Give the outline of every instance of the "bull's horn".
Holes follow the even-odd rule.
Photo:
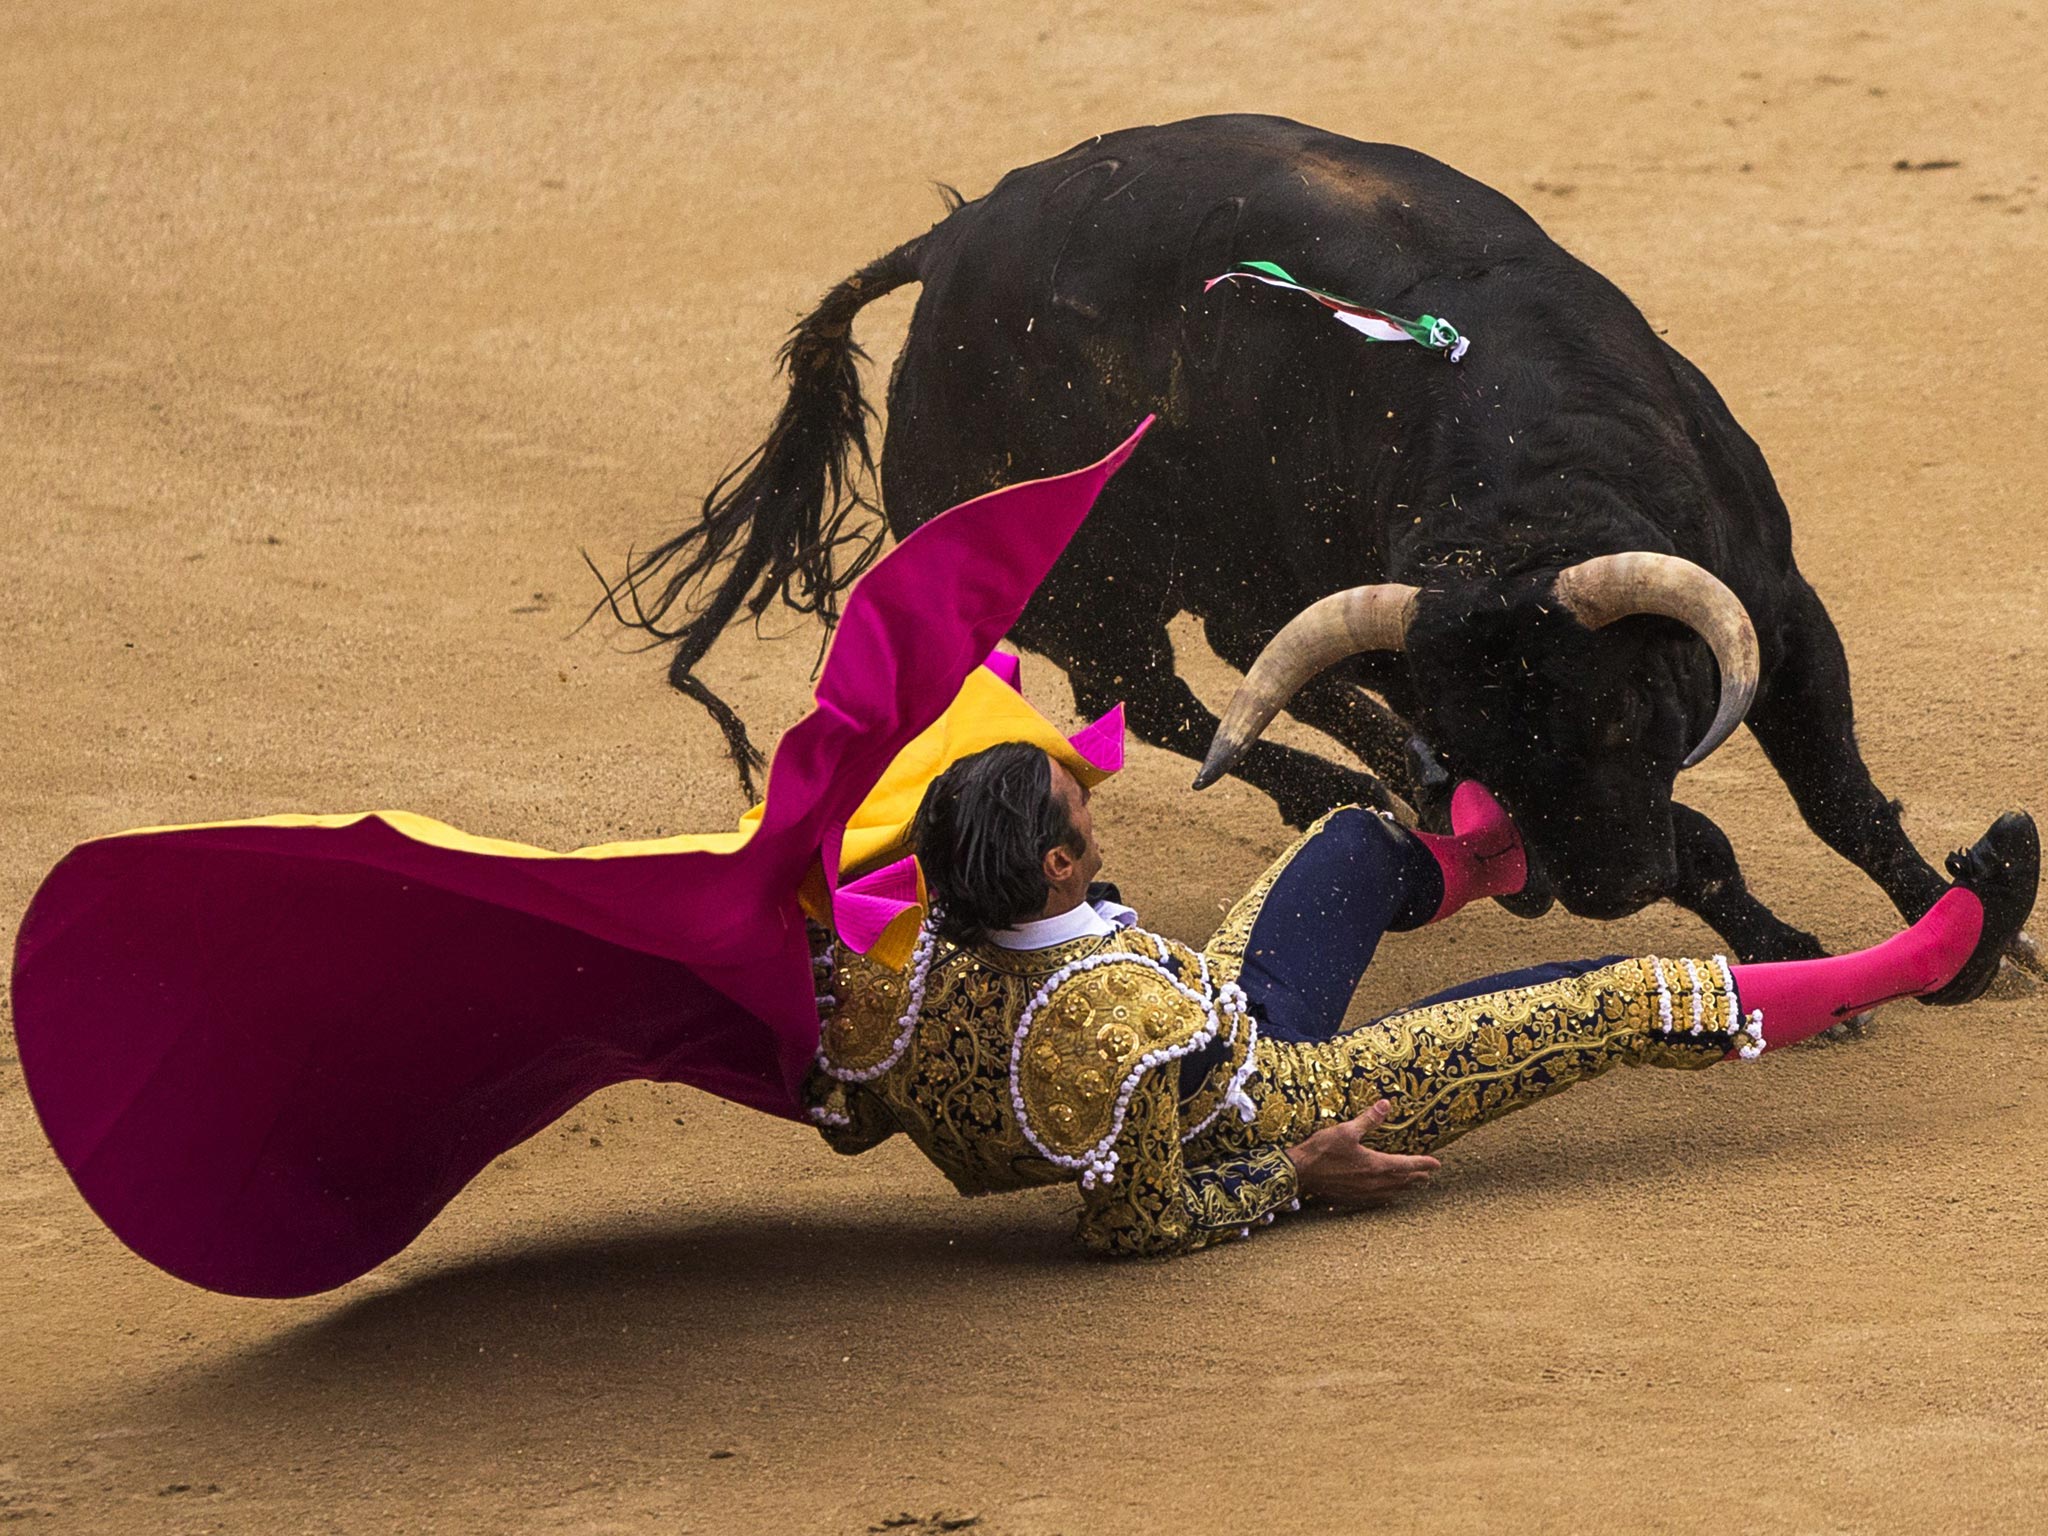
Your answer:
[[[1405,584],[1383,583],[1356,587],[1323,598],[1298,614],[1264,647],[1235,694],[1219,726],[1194,787],[1203,789],[1229,771],[1303,685],[1334,662],[1366,651],[1402,651],[1419,588]]]
[[[1687,769],[1699,764],[1724,742],[1742,721],[1758,687],[1760,672],[1758,641],[1749,616],[1737,596],[1711,572],[1688,560],[1674,555],[1638,551],[1594,557],[1561,570],[1553,588],[1558,601],[1586,628],[1596,630],[1629,615],[1646,614],[1668,617],[1690,626],[1709,646],[1720,669],[1718,712],[1704,737],[1683,762]]]

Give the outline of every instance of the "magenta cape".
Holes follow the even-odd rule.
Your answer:
[[[852,592],[817,685],[815,708],[779,741],[760,827],[733,851],[511,857],[460,837],[424,842],[414,818],[376,816],[167,829],[104,838],[76,847],[43,882],[18,930],[12,989],[21,1068],[47,1136],[90,1206],[134,1252],[191,1283],[238,1295],[293,1297],[345,1284],[401,1250],[490,1161],[598,1089],[633,1078],[683,1082],[791,1118],[819,1035],[798,886],[822,859],[836,868],[839,830],[904,745],[933,722],[1013,623],[1146,426],[1086,470],[1005,488],[954,508],[902,541]]]

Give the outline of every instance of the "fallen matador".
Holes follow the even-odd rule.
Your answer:
[[[1500,805],[1475,782],[1458,787],[1451,837],[1412,833],[1361,807],[1337,809],[1317,823],[1252,887],[1201,952],[1142,929],[1110,888],[1090,885],[1100,866],[1087,789],[1040,747],[1016,742],[958,761],[930,787],[914,835],[933,908],[906,974],[830,945],[819,956],[826,1021],[810,1115],[839,1151],[862,1152],[901,1129],[968,1195],[1078,1179],[1083,1192],[1082,1241],[1099,1254],[1173,1254],[1239,1235],[1314,1196],[1341,1205],[1374,1205],[1437,1168],[1428,1153],[1481,1124],[1621,1064],[1697,1069],[1790,1045],[1859,1010],[1898,996],[1960,1004],[1980,994],[2033,903],[2040,854],[2033,821],[2011,812],[1948,863],[1956,882],[1913,927],[1860,954],[1732,967],[1725,958],[1613,957],[1553,964],[1464,984],[1363,1028],[1344,1029],[1345,1009],[1383,934],[1439,921],[1476,897],[1514,894],[1525,875],[1520,839]]]
[[[239,1295],[298,1296],[347,1283],[405,1248],[480,1170],[597,1090],[634,1077],[686,1083],[792,1120],[818,1119],[848,1148],[904,1127],[967,1189],[1083,1179],[1096,1247],[1167,1252],[1239,1230],[1306,1193],[1367,1200],[1418,1171],[1361,1147],[1359,1111],[1392,1101],[1374,1143],[1412,1151],[1618,1059],[1697,1064],[1801,1037],[1840,1012],[1904,991],[1972,995],[2031,903],[2037,854],[2026,818],[2007,819],[1956,868],[1961,884],[1907,935],[1855,957],[1726,972],[1710,961],[1571,967],[1507,998],[1435,1005],[1349,1036],[1331,1037],[1381,930],[1420,922],[1513,878],[1514,833],[1477,788],[1459,837],[1429,843],[1356,811],[1334,813],[1247,903],[1205,956],[1119,924],[1120,911],[1083,902],[1093,844],[1071,852],[1053,805],[1087,825],[1079,794],[1121,765],[1121,721],[1106,717],[1069,741],[1022,700],[1009,662],[992,655],[1144,429],[1096,465],[965,502],[904,539],[852,592],[807,714],[779,742],[765,800],[735,831],[549,852],[397,811],[150,828],[82,843],[48,875],[19,925],[12,988],[21,1070],[46,1134],[86,1200],[128,1247],[183,1280]],[[809,922],[830,925],[846,998],[821,1043]],[[984,789],[1022,771],[1034,809],[999,848]],[[944,915],[926,922],[926,886],[911,851],[922,806],[925,868]]]

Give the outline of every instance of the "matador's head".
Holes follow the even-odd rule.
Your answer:
[[[1090,791],[1039,745],[1008,741],[959,759],[932,781],[915,816],[913,841],[942,937],[960,945],[982,942],[990,933],[1079,905],[1103,862],[1089,806]]]

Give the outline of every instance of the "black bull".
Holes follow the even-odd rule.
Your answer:
[[[1723,831],[1672,795],[1680,765],[1710,731],[1726,681],[1700,631],[1648,603],[1593,614],[1560,591],[1560,573],[1623,551],[1682,557],[1650,564],[1719,577],[1753,625],[1754,691],[1745,718],[1812,829],[1916,918],[1944,888],[1859,756],[1845,655],[1827,611],[1793,562],[1788,515],[1763,457],[1702,373],[1658,337],[1630,301],[1502,195],[1410,149],[1357,142],[1280,119],[1239,115],[1115,132],[1023,169],[830,291],[784,349],[792,390],[767,441],[707,497],[700,522],[634,562],[611,596],[656,637],[678,641],[670,680],[714,710],[742,762],[753,757],[742,725],[692,670],[730,620],[779,600],[827,620],[882,538],[859,487],[871,466],[851,321],[863,304],[913,281],[923,287],[893,378],[880,476],[888,525],[898,537],[972,494],[1091,461],[1147,411],[1161,418],[1028,610],[1013,638],[1064,668],[1085,713],[1123,701],[1139,738],[1200,760],[1220,725],[1175,672],[1167,621],[1190,612],[1219,656],[1243,670],[1315,600],[1361,585],[1381,618],[1360,655],[1311,635],[1313,677],[1255,675],[1268,697],[1302,683],[1286,705],[1433,813],[1450,776],[1482,779],[1517,817],[1542,875],[1520,910],[1542,910],[1551,890],[1576,914],[1614,918],[1666,897],[1702,916],[1742,959],[1804,957],[1821,947],[1752,896]],[[1346,800],[1386,801],[1375,779],[1256,736],[1261,711],[1234,705],[1242,753],[1233,766],[1297,825]],[[1445,316],[1472,341],[1460,363],[1419,345],[1369,343],[1299,294],[1203,281],[1248,258],[1278,262],[1302,281],[1399,314]],[[729,561],[700,612],[664,628],[670,606]]]

